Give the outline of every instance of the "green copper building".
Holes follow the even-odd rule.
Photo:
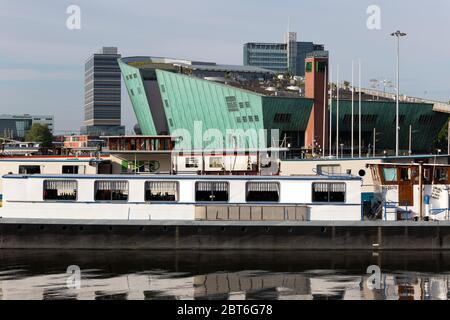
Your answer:
[[[305,93],[286,88],[290,83],[278,78],[273,71],[253,66],[243,66],[221,65],[214,63],[154,57],[126,57],[118,60],[122,75],[142,134],[147,135],[168,134],[178,136],[179,130],[185,130],[192,136],[205,134],[209,130],[221,133],[223,142],[214,139],[190,147],[196,148],[219,147],[230,147],[234,137],[228,131],[233,130],[242,132],[267,130],[267,135],[262,139],[249,135],[246,140],[245,147],[250,148],[262,147],[261,142],[266,146],[284,141],[285,145],[294,149],[311,148],[311,140],[320,145],[323,138],[322,129],[318,130],[316,125],[323,120],[313,119],[323,107],[324,96],[323,77],[318,77],[324,68],[307,68],[306,73]],[[408,150],[409,138],[408,129],[410,124],[416,133],[419,129],[421,134],[413,134],[413,153],[430,152],[436,136],[447,120],[448,115],[443,112],[437,112],[433,103],[421,102],[401,102],[400,107],[400,150]],[[377,149],[392,151],[395,145],[395,101],[387,99],[375,99],[365,94],[362,106],[362,147],[370,150],[375,127]],[[348,97],[340,101],[339,126],[339,144],[343,144],[346,150],[350,145],[351,129],[351,103]],[[336,102],[334,100],[332,112],[332,144],[335,149]],[[326,148],[328,148],[329,110],[326,111]],[[271,136],[271,129],[279,130],[279,136]],[[356,114],[354,118],[355,123],[354,130],[358,129]],[[315,120],[316,128],[309,128]],[[313,131],[314,140],[308,136]],[[355,101],[355,111],[359,104]],[[359,136],[355,131],[355,140]]]

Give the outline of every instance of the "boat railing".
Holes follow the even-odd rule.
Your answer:
[[[450,216],[450,208],[430,208],[429,211],[430,214],[435,216],[441,214],[441,213],[445,213],[446,220],[449,220]]]
[[[329,173],[325,171],[322,170],[318,170],[315,168],[312,169],[313,173],[314,173],[321,176],[325,176],[331,178],[331,179],[334,178],[339,179],[342,177],[352,177],[353,175],[346,173]]]

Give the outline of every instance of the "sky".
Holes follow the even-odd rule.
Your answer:
[[[339,65],[339,79],[351,81],[351,63],[362,59],[362,82],[364,87],[370,87],[370,79],[396,80],[396,41],[388,35],[398,29],[407,33],[407,37],[401,39],[400,52],[400,90],[402,94],[443,101],[450,101],[450,25],[448,21],[450,14],[450,0],[308,0],[229,0],[225,1],[205,0],[172,0],[168,1],[140,0],[115,1],[111,0],[80,1],[48,0],[34,1],[0,0],[0,114],[51,114],[55,116],[55,134],[79,130],[83,120],[84,96],[84,61],[102,46],[117,46],[122,56],[147,55],[210,61],[226,64],[242,64],[242,45],[247,42],[281,42],[287,29],[297,32],[297,41],[311,41],[324,44],[330,52],[331,66],[335,71]],[[129,133],[136,121],[128,95],[122,83],[122,121]],[[70,5],[78,5],[81,11],[81,29],[70,30],[65,26],[69,15],[66,11]],[[370,5],[376,5],[380,10],[379,29],[368,29],[367,20],[372,16],[366,12]]]

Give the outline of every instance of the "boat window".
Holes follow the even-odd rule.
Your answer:
[[[280,186],[278,182],[247,182],[246,187],[246,202],[278,202],[280,198]]]
[[[325,164],[323,165],[318,165],[316,166],[317,174],[323,175],[322,174],[326,175],[341,174],[341,165],[329,164]]]
[[[209,160],[209,167],[212,168],[223,168],[223,162],[222,157],[210,157]]]
[[[178,196],[177,195],[178,186],[178,182],[174,181],[145,181],[145,201],[164,201],[173,202],[177,201]]]
[[[435,171],[435,178],[437,182],[444,183],[448,180],[448,169],[446,168],[436,168]]]
[[[195,200],[201,202],[227,202],[229,198],[229,187],[228,182],[221,182],[199,181],[201,182],[196,182],[195,187]]]
[[[393,182],[397,180],[397,169],[394,167],[390,168],[383,168],[383,172],[384,180],[388,182]]]
[[[197,168],[199,167],[198,160],[198,159],[194,157],[189,157],[191,158],[186,158],[185,167],[188,168]]]
[[[43,189],[43,200],[76,200],[77,196],[77,181],[73,180],[44,180]]]
[[[410,181],[411,179],[410,172],[409,168],[401,167],[400,170],[400,180],[403,181]]]
[[[36,165],[19,165],[19,174],[40,174],[41,172],[40,166]]]
[[[345,202],[346,187],[345,183],[325,183],[322,182],[318,183],[312,183],[312,202]]]
[[[99,181],[95,181],[95,200],[104,201],[128,201],[128,181],[115,181],[101,180]]]
[[[68,165],[63,165],[62,168],[62,174],[78,174],[78,170],[79,168],[78,166]]]

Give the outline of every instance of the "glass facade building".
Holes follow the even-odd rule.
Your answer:
[[[295,32],[288,32],[285,37],[285,43],[262,43],[252,42],[244,44],[243,49],[243,64],[246,66],[255,66],[271,70],[278,73],[290,73],[297,76],[305,76],[305,71],[304,67],[307,54],[316,51],[321,51],[326,52],[323,45],[310,42],[298,42],[297,37]]]
[[[121,124],[121,75],[119,66],[117,61],[121,56],[117,51],[117,47],[104,47],[88,58],[85,64],[85,103],[84,107],[85,113],[84,127],[80,130],[85,134],[94,135],[123,134],[125,129]]]
[[[51,115],[32,115],[28,114],[20,115],[10,115],[2,114],[0,117],[0,136],[11,139],[19,140],[23,140],[26,134],[35,122],[47,126],[52,133],[54,128],[54,117]]]

